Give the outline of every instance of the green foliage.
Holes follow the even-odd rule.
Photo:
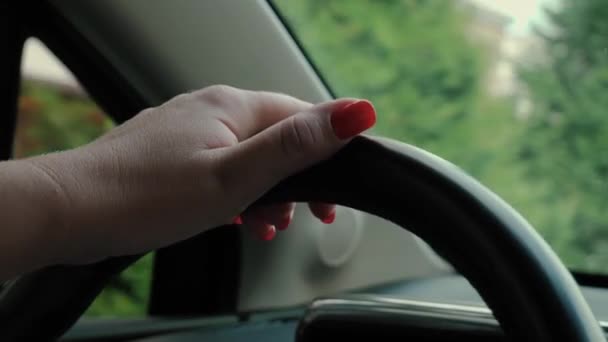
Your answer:
[[[24,82],[20,104],[19,123],[17,132],[16,153],[18,157],[33,155],[74,148],[89,142],[113,126],[112,122],[107,118],[103,114],[95,104],[85,97],[51,86],[29,82]]]
[[[562,237],[556,247],[567,259],[571,265],[591,271],[607,272],[608,268],[608,224],[606,212],[608,208],[608,156],[604,151],[608,141],[608,98],[606,94],[608,83],[608,4],[602,0],[571,0],[565,2],[559,11],[550,12],[550,17],[555,27],[551,32],[540,32],[545,41],[546,51],[542,59],[522,70],[522,77],[526,82],[534,107],[533,115],[526,128],[525,136],[532,138],[523,140],[520,150],[520,158],[527,167],[527,178],[547,187],[542,199],[552,208],[553,218],[546,217],[545,225]]]
[[[553,17],[559,29],[558,37],[549,42],[549,53],[545,60],[522,73],[522,80],[529,89],[535,110],[531,120],[515,119],[512,100],[490,96],[485,89],[485,77],[489,70],[489,58],[496,47],[473,41],[470,26],[475,19],[454,2],[435,0],[340,1],[336,0],[275,0],[337,96],[352,96],[372,99],[380,117],[374,133],[418,145],[457,164],[503,197],[525,216],[550,243],[569,266],[582,270],[608,272],[607,223],[604,213],[608,205],[606,177],[608,162],[601,145],[608,143],[607,97],[603,95],[608,84],[607,49],[608,25],[605,20],[608,10],[604,0],[571,1]]]
[[[488,68],[485,56],[488,47],[472,41],[467,32],[468,23],[472,20],[463,9],[443,0],[414,1],[330,1],[324,0],[310,1],[282,0],[277,2],[328,81],[339,96],[352,96],[371,99],[380,116],[374,133],[415,144],[433,152],[455,163],[482,180],[487,179],[505,192],[512,192],[511,185],[503,187],[501,183],[516,180],[520,171],[502,167],[514,158],[516,150],[511,143],[519,138],[519,127],[513,116],[510,103],[489,97],[483,88],[484,76]]]
[[[382,115],[378,128],[385,135],[403,137],[419,143],[437,140],[437,136],[474,110],[479,92],[479,79],[483,67],[481,57],[471,42],[466,39],[464,30],[465,16],[456,14],[450,3],[443,1],[323,1],[278,1],[298,33],[338,95],[366,97],[374,100],[374,104]]]
[[[90,306],[85,315],[90,317],[111,316],[141,316],[146,315],[150,289],[151,272],[153,260],[153,254],[151,253],[143,257],[132,265],[117,278],[109,284]]]

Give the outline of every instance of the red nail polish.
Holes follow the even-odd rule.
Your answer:
[[[272,240],[275,236],[276,235],[276,231],[272,225],[268,225],[265,233],[262,237],[262,238],[264,241],[268,241]]]
[[[336,217],[336,213],[337,212],[333,211],[331,213],[321,220],[322,222],[326,224],[330,224],[334,222]]]
[[[243,224],[243,223],[242,219],[240,215],[237,215],[237,216],[233,218],[232,224],[239,225]]]
[[[330,119],[331,124],[335,134],[340,139],[345,139],[350,138],[366,130],[374,125],[376,121],[376,114],[373,106],[368,100],[360,100],[345,106],[333,112]]]
[[[276,225],[276,229],[282,231],[287,229],[291,221],[291,217],[289,215],[281,220],[279,224]]]

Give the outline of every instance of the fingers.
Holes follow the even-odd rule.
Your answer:
[[[283,230],[287,229],[292,220],[295,208],[295,203],[283,203],[256,207],[251,209],[242,215],[242,224],[248,229],[254,233],[258,238],[266,241],[274,238],[277,230]]]
[[[278,231],[286,230],[289,226],[293,218],[295,207],[295,202],[284,203],[254,207],[250,209],[242,215],[237,216],[232,224],[243,225],[259,239],[266,241],[272,240]],[[331,224],[335,220],[336,214],[336,209],[335,205],[317,202],[312,202],[308,204],[311,211],[322,223]]]
[[[226,190],[238,196],[245,203],[250,203],[284,178],[329,157],[356,135],[373,126],[376,116],[373,106],[366,100],[341,99],[323,103],[309,108],[285,119],[242,142],[234,146],[216,150],[218,163],[217,175]],[[247,170],[247,176],[243,176],[243,170]]]
[[[289,202],[290,203],[285,203],[261,206],[257,206],[247,211],[243,216],[243,222],[246,223],[252,218],[263,221],[275,226],[279,230],[283,230],[287,229],[292,220],[295,208],[295,203]]]
[[[247,218],[246,223],[245,224],[245,219],[243,225],[255,235],[259,239],[265,241],[269,241],[273,239],[276,235],[276,227],[273,225],[268,223],[261,218],[254,215]]]
[[[335,205],[331,204],[316,202],[309,203],[309,207],[313,215],[326,224],[330,224],[334,222],[336,215],[336,209]]]

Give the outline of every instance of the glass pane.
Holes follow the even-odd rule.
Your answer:
[[[608,47],[608,4],[604,0],[468,1],[426,0],[362,1],[312,0],[275,0],[277,5],[337,96],[352,96],[372,99],[380,116],[374,133],[418,145],[457,164],[504,198],[526,217],[549,242],[569,267],[590,272],[608,272],[608,159],[605,150],[608,145]]]
[[[49,50],[38,40],[30,39],[25,44],[22,66],[23,77],[14,150],[14,157],[18,158],[73,148],[91,141],[114,126],[112,122],[86,94],[71,74]],[[110,284],[89,308],[87,316],[122,316],[145,315],[149,291],[152,260],[152,256],[148,255],[132,266]]]

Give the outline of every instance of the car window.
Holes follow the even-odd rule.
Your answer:
[[[608,161],[605,150],[608,145],[608,96],[608,28],[605,24],[608,7],[604,0],[469,1],[415,0],[375,1],[275,0],[274,4],[336,96],[352,96],[371,99],[376,107],[379,117],[374,133],[418,145],[458,165],[497,193],[524,215],[551,245],[570,268],[588,272],[608,273]]]
[[[35,39],[29,39],[25,44],[22,63],[22,78],[16,134],[13,154],[15,158],[19,158],[77,147],[91,141],[113,127],[113,123],[87,95],[70,72],[66,68],[41,42]],[[87,311],[87,316],[136,316],[145,315],[149,291],[152,260],[153,255],[149,254],[133,265],[110,283]]]

